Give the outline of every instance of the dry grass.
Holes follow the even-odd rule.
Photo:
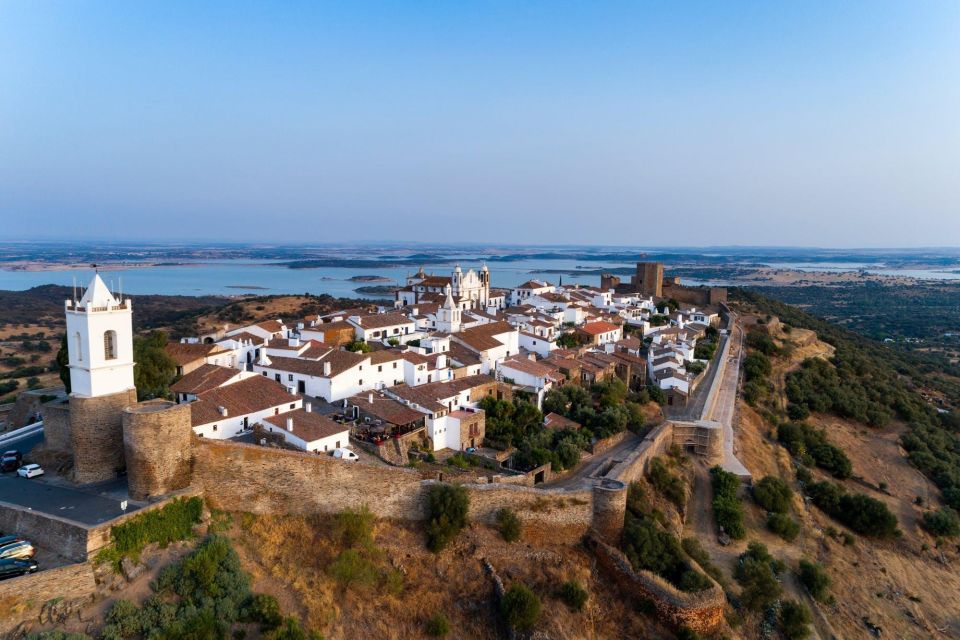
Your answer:
[[[536,546],[524,543],[505,544],[494,530],[477,524],[468,528],[451,548],[436,556],[426,550],[422,532],[418,526],[379,521],[375,533],[376,546],[381,550],[380,567],[383,572],[395,572],[403,577],[398,590],[340,589],[327,570],[340,549],[333,538],[331,520],[323,517],[268,517],[247,515],[233,518],[237,524],[231,532],[246,568],[254,575],[254,589],[275,595],[285,611],[293,613],[330,640],[367,637],[389,639],[422,638],[425,621],[440,611],[450,619],[453,638],[495,639],[503,636],[495,613],[491,581],[483,570],[479,559],[488,557],[506,584],[519,580],[531,587],[543,600],[543,615],[537,628],[553,639],[648,638],[673,637],[663,628],[639,613],[615,589],[591,573],[592,560],[584,549],[561,546]],[[554,596],[557,588],[568,579],[577,579],[592,592],[590,601],[584,612],[573,613]]]

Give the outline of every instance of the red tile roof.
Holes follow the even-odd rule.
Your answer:
[[[212,389],[201,393],[198,399],[190,404],[192,425],[196,426],[234,418],[296,402],[300,397],[290,394],[282,384],[262,376],[255,376],[229,385]],[[228,416],[220,415],[219,407],[226,407]]]
[[[209,364],[205,364],[186,374],[170,388],[172,392],[196,395],[208,390],[225,385],[232,379],[240,375],[240,370]]]
[[[587,323],[578,328],[589,335],[598,335],[612,331],[616,331],[619,327],[608,322],[602,321],[597,321],[595,322]]]
[[[293,419],[293,425],[292,434],[308,443],[338,434],[345,433],[344,444],[348,439],[349,428],[323,415],[312,411],[308,412],[304,409],[299,409],[264,418],[264,422],[287,432],[287,419]]]

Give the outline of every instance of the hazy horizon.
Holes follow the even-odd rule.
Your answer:
[[[217,242],[260,244],[455,242],[525,246],[609,246],[662,248],[783,247],[835,249],[950,248],[960,239],[960,3],[877,1],[811,5],[750,2],[663,4],[604,3],[302,4],[27,2],[0,3],[0,111],[0,208],[5,240]]]

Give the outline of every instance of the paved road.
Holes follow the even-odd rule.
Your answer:
[[[600,468],[609,461],[616,459],[621,459],[632,452],[643,440],[629,431],[623,441],[604,452],[596,455],[576,468],[570,475],[556,481],[542,484],[540,488],[561,489],[587,489],[593,486],[594,480],[591,476],[597,473]]]
[[[95,525],[112,519],[124,513],[120,508],[120,500],[113,496],[125,494],[127,487],[125,478],[101,484],[88,486],[81,489],[62,486],[40,478],[24,479],[11,472],[0,476],[0,500],[40,512],[65,518],[86,525]],[[128,512],[137,509],[137,504],[129,503]]]
[[[709,394],[709,390],[719,368],[719,363],[715,361],[697,386],[692,398],[684,407],[674,407],[664,406],[663,411],[665,416],[672,420],[683,421],[694,421],[702,418],[705,408],[705,404]],[[721,353],[729,336],[721,336],[717,344],[717,354]]]
[[[716,421],[722,424],[724,433],[723,442],[724,459],[722,463],[723,468],[742,477],[750,473],[735,455],[735,440],[734,425],[737,405],[740,370],[743,348],[743,330],[739,323],[735,323],[730,337],[731,341],[727,363],[716,399],[709,411],[704,415],[705,419]]]

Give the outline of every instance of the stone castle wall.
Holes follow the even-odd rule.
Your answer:
[[[122,414],[124,408],[137,402],[136,389],[132,389],[105,396],[91,398],[72,395],[69,402],[71,439],[74,462],[74,481],[82,484],[102,481],[114,478],[124,469],[124,456]]]
[[[154,400],[126,407],[122,413],[123,442],[130,496],[135,500],[144,500],[185,488],[191,484],[192,442],[191,412],[189,404],[178,404],[163,400]]]
[[[587,540],[587,545],[594,553],[602,570],[620,586],[621,590],[639,602],[652,602],[660,618],[678,628],[685,626],[698,633],[709,634],[719,629],[724,619],[725,596],[721,587],[711,580],[713,586],[705,591],[690,593],[680,591],[664,580],[647,571],[634,571],[628,560],[622,552],[592,537]]]
[[[11,632],[22,622],[36,619],[48,603],[65,601],[89,601],[97,590],[93,571],[90,563],[80,563],[57,568],[44,570],[33,574],[10,579],[0,582],[0,634]]]
[[[0,502],[0,531],[7,533],[15,533],[31,541],[38,546],[56,551],[59,555],[77,562],[86,561],[87,556],[89,530],[82,525],[69,520],[46,514],[6,502]]]
[[[340,461],[327,456],[220,441],[200,440],[195,447],[194,483],[213,507],[265,514],[306,515],[321,513],[335,514],[346,508],[365,505],[378,517],[420,522],[427,518],[426,495],[429,487],[436,482],[411,469],[388,467],[372,468],[368,465]],[[494,482],[481,484],[464,484],[470,495],[470,519],[493,524],[497,510],[506,506],[514,509],[523,521],[525,536],[552,542],[573,542],[580,539],[591,525],[592,496],[590,491],[543,490]]]
[[[44,442],[47,449],[69,453],[71,447],[70,406],[68,402],[58,400],[43,404],[41,409],[44,425]]]

